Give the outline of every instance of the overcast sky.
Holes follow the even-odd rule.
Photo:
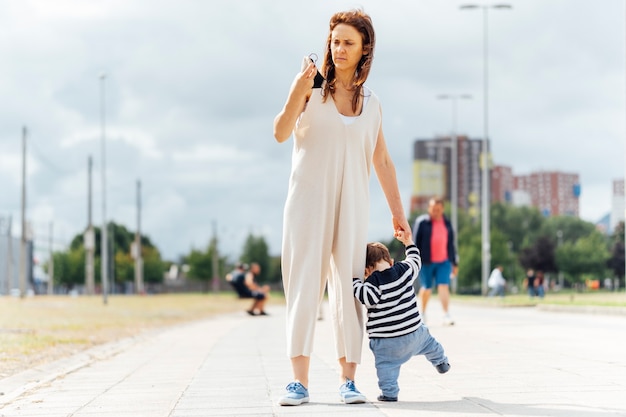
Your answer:
[[[266,237],[272,254],[280,254],[283,208],[290,169],[292,140],[278,145],[272,135],[273,118],[281,108],[303,56],[313,52],[322,56],[331,13],[360,5],[372,16],[377,36],[374,64],[367,85],[379,96],[383,107],[383,127],[397,171],[401,193],[409,210],[413,140],[449,133],[451,126],[451,102],[436,99],[437,94],[472,94],[475,99],[458,103],[458,131],[480,139],[483,132],[483,12],[458,10],[462,2],[444,0],[382,1],[205,0],[0,1],[0,216],[13,215],[13,234],[19,236],[21,172],[21,129],[28,126],[27,217],[32,222],[40,257],[47,246],[48,226],[53,221],[56,250],[62,248],[87,225],[87,158],[93,155],[93,223],[102,224],[100,74],[105,72],[107,217],[136,230],[136,181],[142,180],[142,232],[150,237],[166,259],[175,260],[192,248],[205,249],[216,225],[221,250],[233,260],[239,255],[248,233]],[[511,0],[512,10],[489,11],[490,133],[495,163],[511,166],[516,175],[541,170],[557,170],[581,175],[580,211],[583,219],[594,222],[610,211],[612,180],[624,177],[625,133],[625,0]],[[370,239],[391,238],[390,212],[374,175],[372,181]]]

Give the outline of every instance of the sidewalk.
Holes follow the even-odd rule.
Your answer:
[[[365,340],[362,364],[357,371],[357,387],[373,402],[357,405],[343,405],[338,396],[339,382],[329,319],[319,321],[311,364],[310,387],[311,403],[296,407],[281,407],[275,402],[291,378],[290,365],[285,353],[284,308],[272,307],[270,317],[250,317],[243,312],[150,333],[97,348],[71,358],[0,381],[0,416],[89,416],[93,417],[156,416],[356,416],[360,417],[449,416],[495,416],[613,417],[626,415],[626,316],[581,314],[565,312],[547,312],[532,308],[490,308],[453,305],[452,311],[457,323],[449,328],[441,325],[441,309],[434,298],[429,307],[428,315],[430,332],[443,344],[452,366],[450,373],[440,376],[423,357],[415,358],[403,367],[400,379],[400,401],[396,403],[379,403],[373,359]]]

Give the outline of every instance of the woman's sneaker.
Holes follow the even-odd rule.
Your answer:
[[[340,386],[340,393],[341,399],[344,403],[349,404],[353,404],[362,403],[366,402],[366,397],[357,390],[353,381],[347,378],[346,377],[346,382]]]
[[[279,404],[283,406],[287,405],[294,406],[299,405],[305,403],[309,401],[309,397],[308,390],[299,382],[293,382],[288,384],[286,388],[286,394],[282,396],[279,400]]]

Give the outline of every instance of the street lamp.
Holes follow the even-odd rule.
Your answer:
[[[490,206],[489,202],[490,198],[489,164],[488,119],[488,9],[511,9],[512,5],[506,4],[480,5],[473,4],[460,5],[460,10],[472,10],[483,9],[483,74],[484,96],[483,126],[484,130],[483,145],[483,149],[481,161],[482,167],[482,196],[481,200],[482,222],[482,292],[485,296],[487,292],[487,282],[490,271],[490,225],[489,210]]]
[[[108,288],[108,239],[107,228],[106,205],[106,158],[105,135],[105,86],[106,74],[102,73],[100,76],[100,95],[101,101],[100,105],[101,121],[101,138],[102,160],[101,174],[102,178],[102,219],[101,242],[101,273],[103,297],[104,304],[107,304]]]
[[[451,217],[454,234],[454,244],[457,251],[458,251],[458,216],[457,212],[458,208],[458,141],[456,133],[456,124],[457,102],[458,99],[472,99],[472,96],[468,94],[441,94],[436,97],[441,100],[451,100],[452,104],[452,120],[451,143],[451,179],[450,183],[451,203]]]

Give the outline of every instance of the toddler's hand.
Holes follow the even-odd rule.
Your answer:
[[[396,238],[400,241],[406,246],[408,246],[413,243],[411,233],[409,233],[403,230],[397,230],[394,234]]]

